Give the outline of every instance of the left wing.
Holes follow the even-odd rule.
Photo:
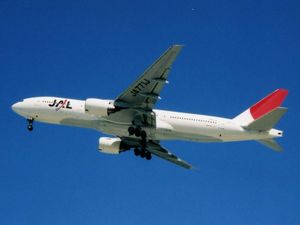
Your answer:
[[[170,152],[166,149],[164,148],[160,145],[153,142],[147,145],[147,150],[151,152],[153,154],[161,158],[169,161],[182,167],[187,169],[191,169],[193,168],[191,165],[179,158],[175,155]]]
[[[173,45],[152,65],[131,85],[116,99],[114,103],[116,107],[125,108],[130,108],[141,109],[147,111],[152,111],[154,105],[159,98],[159,94],[167,80],[168,74],[171,68],[171,66],[182,47],[181,45]]]
[[[163,147],[158,143],[153,141],[148,141],[146,146],[145,149],[147,151],[151,152],[152,154],[157,156],[163,159],[170,161],[170,162],[180,166],[187,169],[191,169],[193,168],[192,165],[189,164],[176,156]],[[131,148],[137,148],[135,147],[141,148],[142,146],[141,140],[133,138],[125,137],[123,137],[121,138],[123,143]]]

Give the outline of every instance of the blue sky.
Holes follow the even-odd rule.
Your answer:
[[[125,1],[14,1],[2,0],[0,4],[1,115],[0,170],[0,224],[23,225],[55,224],[59,225],[96,224],[208,224],[249,225],[300,224],[300,177],[299,120],[300,26],[299,1],[261,1],[255,0],[235,1]],[[276,153],[254,142],[207,144],[175,141],[162,143],[169,149],[197,167],[197,171],[188,171],[156,158],[149,162],[133,156],[132,152],[115,156],[102,154],[97,151],[98,138],[104,135],[96,131],[36,123],[33,133],[27,132],[25,120],[13,113],[10,107],[13,103],[30,96],[61,96],[82,99],[90,97],[115,98],[122,91],[169,46],[176,43],[185,46],[175,63],[169,78],[170,82],[161,93],[162,100],[156,104],[158,108],[229,117],[233,117],[272,91],[281,87],[289,89],[290,93],[284,104],[290,110],[276,127],[285,130],[285,137],[278,141],[287,150],[282,154]]]

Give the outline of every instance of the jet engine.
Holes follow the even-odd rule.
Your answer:
[[[98,146],[99,151],[103,153],[114,154],[118,154],[123,151],[131,149],[130,148],[130,147],[123,144],[121,139],[119,138],[102,137],[100,138],[99,139],[99,148]]]
[[[105,117],[109,116],[109,114],[115,111],[115,109],[114,102],[111,100],[107,100],[92,98],[87,98],[85,102],[85,112],[91,114],[98,116]]]

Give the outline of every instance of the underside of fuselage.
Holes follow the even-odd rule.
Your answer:
[[[151,127],[142,127],[147,133],[147,139],[157,141],[166,140],[180,140],[184,141],[207,142],[225,142],[229,141],[256,140],[269,138],[269,134],[264,132],[253,132],[245,130],[238,126],[230,126],[222,128],[216,126],[214,127],[210,124],[202,126],[198,125],[196,128],[189,124],[180,125],[176,124],[168,123],[168,129],[164,126],[162,127],[159,125],[161,121],[157,119],[157,126]],[[54,116],[49,114],[39,114],[35,119],[36,121],[71,126],[94,129],[107,134],[122,137],[132,137],[128,133],[128,127],[132,124],[128,123],[121,123],[98,117],[87,115],[76,118],[66,115],[62,119],[60,114]],[[165,120],[163,123],[167,123]]]

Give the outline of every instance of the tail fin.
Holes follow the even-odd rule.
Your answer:
[[[272,93],[267,96],[252,106],[236,117],[233,120],[239,124],[244,127],[251,128],[257,130],[262,130],[258,128],[261,128],[264,130],[271,129],[279,120],[287,110],[286,108],[282,108],[278,107],[282,104],[288,93],[288,90],[282,89],[277,89]]]

